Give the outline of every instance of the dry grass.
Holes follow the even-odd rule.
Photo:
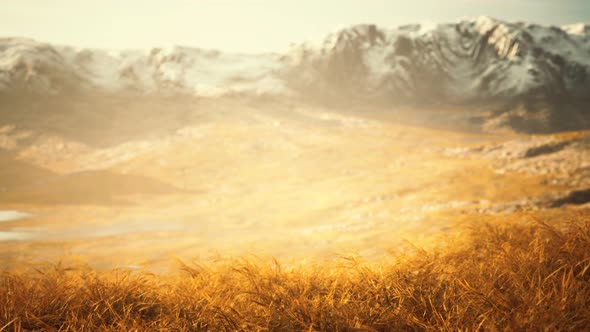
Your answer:
[[[183,274],[179,276],[165,276],[119,271],[100,273],[77,267],[56,266],[35,271],[5,271],[0,278],[0,330],[9,331],[47,330],[52,331],[268,331],[419,331],[582,330],[590,327],[590,218],[581,215],[575,220],[557,228],[542,222],[482,226],[472,230],[463,240],[449,248],[402,257],[387,267],[366,264],[352,260],[329,267],[302,267],[287,269],[274,262],[270,264],[241,260],[206,266],[182,265]]]

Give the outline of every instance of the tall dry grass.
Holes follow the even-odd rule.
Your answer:
[[[489,224],[474,227],[464,239],[447,248],[399,258],[389,265],[374,265],[351,261],[328,267],[302,267],[285,269],[275,262],[268,264],[243,260],[204,266],[182,264],[183,275],[175,277],[117,271],[98,273],[88,269],[56,266],[35,271],[5,271],[0,278],[0,330],[7,331],[353,331],[530,331],[581,330],[590,329],[590,218],[581,215],[577,220],[562,227],[551,226],[543,222],[495,225]]]

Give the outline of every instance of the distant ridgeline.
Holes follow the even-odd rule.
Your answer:
[[[416,106],[465,105],[491,112],[499,126],[506,125],[518,130],[528,127],[533,131],[574,129],[588,127],[590,118],[590,26],[583,24],[555,27],[524,23],[510,23],[486,17],[479,17],[446,24],[428,25],[410,25],[389,29],[368,25],[359,25],[337,31],[318,42],[297,44],[284,54],[228,54],[215,51],[183,47],[164,49],[109,51],[57,46],[20,38],[0,39],[0,89],[5,95],[58,95],[68,93],[122,93],[216,97],[230,95],[265,96],[334,103],[354,101],[382,106],[412,105]]]

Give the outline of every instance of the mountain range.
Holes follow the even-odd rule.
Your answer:
[[[488,17],[476,17],[443,24],[417,24],[386,28],[370,25],[357,25],[335,31],[319,41],[294,44],[287,52],[262,54],[229,54],[218,51],[187,47],[155,48],[144,50],[123,50],[113,51],[53,45],[25,38],[0,38],[0,91],[4,95],[33,96],[118,93],[148,95],[215,97],[231,95],[262,96],[302,99],[309,101],[346,103],[355,102],[394,108],[401,105],[436,106],[468,106],[488,113],[488,127],[507,126],[520,131],[545,131],[575,129],[590,125],[590,26],[582,23],[558,27],[519,22],[508,22]]]

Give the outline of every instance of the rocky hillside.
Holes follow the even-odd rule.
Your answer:
[[[75,91],[126,92],[178,94],[185,94],[203,96],[216,96],[236,92],[263,93],[285,93],[282,83],[274,73],[279,67],[278,55],[241,55],[225,54],[215,51],[181,47],[175,47],[167,49],[157,48],[146,50],[112,51],[56,46],[27,39],[0,39],[0,89],[10,93],[21,92],[39,94],[57,94]]]
[[[486,17],[480,17],[451,23],[432,25],[410,25],[387,29],[371,25],[358,25],[334,32],[319,42],[296,44],[285,54],[227,54],[215,51],[183,47],[157,48],[140,51],[107,51],[51,45],[27,39],[0,39],[0,90],[10,94],[18,93],[51,95],[75,92],[130,92],[144,94],[211,96],[243,94],[249,95],[302,96],[308,100],[351,101],[373,102],[390,106],[402,104],[453,105],[468,103],[472,105],[494,105],[488,127],[502,127],[507,125],[518,130],[533,131],[572,129],[587,123],[590,96],[590,27],[584,24],[553,27],[524,23],[510,23]]]
[[[453,23],[429,26],[411,25],[386,30],[372,25],[361,25],[339,31],[328,36],[320,46],[303,45],[296,48],[294,81],[300,82],[302,86],[318,88],[322,91],[344,92],[397,100],[404,99],[469,101],[503,97],[516,97],[526,95],[585,97],[590,96],[590,35],[586,25],[576,25],[559,28],[520,23],[508,23],[485,17],[481,17]]]

